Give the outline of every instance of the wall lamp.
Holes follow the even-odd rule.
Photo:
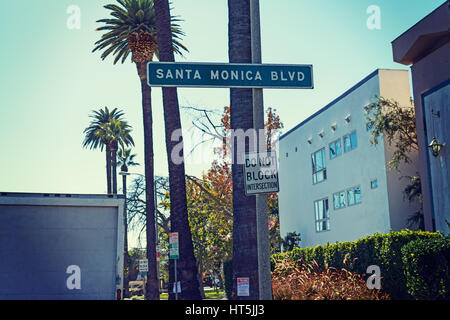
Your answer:
[[[434,136],[433,138],[428,146],[431,149],[433,156],[437,157],[439,155],[442,148],[445,147],[445,143],[441,144]]]
[[[347,123],[349,123],[351,119],[351,115],[349,114],[344,118]]]

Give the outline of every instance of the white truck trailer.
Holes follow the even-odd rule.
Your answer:
[[[42,194],[10,193],[0,192],[0,300],[10,299],[19,300],[53,300],[57,299],[104,300],[120,299],[123,295],[124,213],[124,196],[59,194]]]

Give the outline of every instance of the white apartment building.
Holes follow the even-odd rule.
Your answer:
[[[399,177],[417,172],[417,164],[400,168],[402,173],[386,169],[386,162],[390,160],[392,152],[382,137],[377,145],[370,145],[370,132],[367,127],[364,107],[374,101],[376,95],[396,100],[403,106],[411,106],[411,94],[408,70],[390,70],[378,69],[336,99],[280,137],[279,146],[279,173],[280,185],[279,200],[281,237],[293,231],[301,234],[301,247],[312,247],[322,244],[356,240],[362,237],[378,232],[383,233],[406,228],[408,217],[417,210],[417,205],[412,205],[402,197],[407,180]]]

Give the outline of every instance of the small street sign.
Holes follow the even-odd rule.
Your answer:
[[[247,276],[247,278],[237,278],[237,296],[250,296],[250,280]]]
[[[143,259],[139,260],[139,271],[144,272],[148,272],[148,259]]]
[[[278,170],[276,153],[273,151],[270,152],[256,153],[246,153],[245,156],[244,172],[245,190],[246,196],[269,193],[275,193],[279,192],[279,187]]]
[[[166,62],[148,62],[147,69],[147,80],[149,86],[172,87],[198,87],[245,88],[309,89],[313,89],[313,65],[263,64],[242,64],[220,63],[188,63]]]
[[[175,233],[169,233],[169,258],[172,259],[179,259],[179,249],[178,232],[173,232]]]

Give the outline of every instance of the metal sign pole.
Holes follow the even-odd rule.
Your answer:
[[[175,281],[174,285],[175,291],[175,299],[178,300],[178,289],[177,268],[177,261],[179,258],[179,247],[178,232],[171,232],[173,233],[169,233],[169,259],[174,259],[174,275]]]
[[[272,295],[270,265],[270,247],[268,227],[268,214],[267,195],[256,195],[256,210],[257,232],[258,268],[259,292],[259,300],[272,300]],[[252,63],[258,64],[262,64],[261,49],[260,23],[259,0],[250,0],[251,37],[252,57]],[[260,130],[264,130],[264,117],[263,94],[263,89],[253,89],[253,121],[254,129],[257,130],[257,152],[262,152],[267,151],[266,146],[262,147],[266,140],[264,135],[260,135]]]
[[[174,260],[174,265],[175,281],[175,299],[178,300],[178,289],[177,272],[177,259]]]

